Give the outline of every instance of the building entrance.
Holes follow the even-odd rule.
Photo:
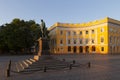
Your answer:
[[[85,48],[85,52],[88,53],[89,53],[89,46],[86,46]]]
[[[79,53],[83,53],[83,47],[81,45],[79,48]]]
[[[73,47],[73,52],[76,53],[77,49],[76,50],[76,46]]]
[[[95,52],[96,50],[95,46],[92,46],[92,52]]]

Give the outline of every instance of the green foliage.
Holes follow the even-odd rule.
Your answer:
[[[14,52],[27,51],[32,47],[38,38],[42,36],[39,24],[36,24],[36,22],[32,20],[26,21],[22,20],[15,18],[17,19],[13,19],[13,21],[11,23],[0,26],[0,50],[2,51],[6,51],[10,52],[8,51],[13,50]]]

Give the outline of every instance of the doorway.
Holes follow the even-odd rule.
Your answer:
[[[79,53],[83,53],[83,47],[81,45],[79,48]]]
[[[76,53],[77,49],[75,45],[73,48],[73,52]]]

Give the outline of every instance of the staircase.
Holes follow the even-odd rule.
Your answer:
[[[18,62],[14,63],[14,66],[12,66],[12,71],[22,73],[32,73],[38,71],[47,72],[45,71],[53,70],[57,70],[62,69],[69,68],[70,63],[60,60],[57,59],[50,56],[45,56],[41,57],[38,61],[36,61],[33,59],[28,59]]]
[[[80,67],[84,68],[89,67],[90,69],[90,63],[82,64],[76,63],[74,59],[73,62],[67,62],[63,59],[64,60],[59,60],[49,55],[50,56],[45,56],[39,57],[41,58],[37,61],[33,59],[29,58],[31,59],[27,59],[19,62],[12,63],[12,67],[10,68],[12,68],[12,72],[23,73],[31,73],[39,71],[44,72],[54,70],[69,69],[71,70],[73,66],[74,67]]]

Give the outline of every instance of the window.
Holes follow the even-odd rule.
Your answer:
[[[88,31],[86,31],[86,34],[88,34]]]
[[[101,47],[101,51],[104,51],[104,47]]]
[[[63,51],[65,49],[62,47],[61,46],[60,51]]]
[[[76,44],[76,39],[74,39],[74,44]]]
[[[68,52],[70,52],[71,51],[71,47],[69,45],[68,47]]]
[[[59,49],[58,47],[58,51],[59,53]]]
[[[95,46],[92,46],[92,51],[96,51],[96,50]]]
[[[110,43],[112,43],[112,37],[110,35]]]
[[[101,28],[101,32],[104,32],[104,28]]]
[[[82,39],[80,39],[80,44],[82,44]]]
[[[94,39],[92,39],[92,43],[95,43]]]
[[[74,30],[73,35],[76,35],[76,32]]]
[[[63,44],[63,40],[61,38],[60,43],[61,44]]]
[[[104,42],[104,38],[102,36],[101,38],[101,43],[103,43]]]
[[[86,44],[88,44],[88,39],[86,39]]]
[[[70,36],[70,31],[68,31],[68,36]]]
[[[80,31],[80,35],[82,35],[82,31]]]
[[[60,31],[60,35],[63,35],[63,31]]]
[[[69,45],[71,42],[69,38],[68,43]]]
[[[92,30],[92,34],[94,34],[94,30]]]

